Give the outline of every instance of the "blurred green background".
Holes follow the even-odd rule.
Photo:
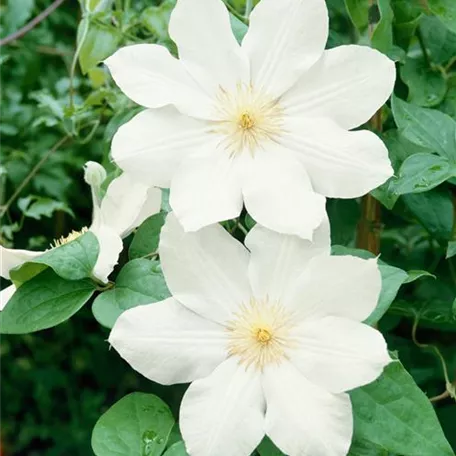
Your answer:
[[[83,180],[82,166],[88,160],[100,161],[112,169],[108,159],[109,143],[115,129],[137,110],[107,82],[107,73],[94,69],[90,75],[82,76],[78,67],[74,79],[74,108],[70,108],[69,94],[71,66],[76,45],[77,28],[82,16],[78,0],[66,0],[58,9],[25,36],[1,48],[1,125],[0,203],[3,207],[35,166],[61,138],[68,136],[68,141],[49,156],[20,194],[9,206],[1,222],[0,243],[9,248],[46,249],[52,240],[89,224],[91,219],[91,193]],[[0,348],[1,364],[1,439],[3,456],[86,456],[92,454],[90,439],[93,426],[101,414],[116,401],[131,391],[156,392],[176,413],[184,388],[171,389],[156,385],[136,374],[107,344],[108,331],[95,322],[89,304],[71,320],[53,329],[22,336],[1,336]],[[0,35],[4,37],[14,32],[51,4],[49,0],[12,0],[1,3]],[[134,2],[133,8],[142,11],[153,2]],[[153,33],[139,24],[137,32],[145,38]],[[97,20],[112,24],[112,19],[100,16]]]
[[[45,249],[53,239],[89,224],[91,216],[90,193],[82,178],[82,165],[88,160],[100,161],[112,171],[108,156],[111,138],[118,127],[140,110],[118,91],[100,62],[120,46],[130,43],[155,42],[175,48],[166,31],[172,1],[116,0],[92,16],[73,77],[72,68],[77,40],[86,27],[78,0],[66,0],[57,10],[25,36],[1,48],[1,125],[0,205],[2,209],[0,240],[5,247]],[[108,332],[94,320],[89,304],[69,321],[53,329],[23,336],[1,336],[1,434],[3,455],[46,456],[86,456],[91,454],[90,437],[95,420],[110,406],[130,391],[156,392],[176,413],[184,387],[166,388],[145,380],[126,365],[106,342]],[[420,341],[439,345],[451,377],[456,378],[456,314],[453,303],[456,291],[455,264],[445,260],[446,243],[452,237],[454,184],[444,183],[424,197],[417,194],[402,196],[391,211],[382,208],[382,260],[407,270],[424,269],[436,275],[437,279],[425,278],[403,287],[389,312],[380,322],[380,328],[418,384],[430,397],[440,394],[445,388],[440,360],[430,351],[419,347],[411,340],[415,309],[430,309],[421,313],[417,336]],[[390,0],[395,14],[392,24],[396,45],[387,51],[398,59],[402,68],[407,64],[407,55],[420,56],[419,36],[427,38],[433,64],[430,78],[435,82],[419,86],[439,98],[434,106],[456,118],[456,102],[453,59],[456,55],[456,37],[418,0]],[[353,247],[360,213],[360,201],[352,200],[328,201],[334,243]],[[0,2],[0,36],[5,37],[19,29],[52,2],[43,0],[11,0]],[[349,17],[343,0],[328,0],[331,24],[329,47],[354,42],[360,38]],[[449,441],[456,449],[456,403],[448,398],[436,403],[436,411]],[[398,136],[390,111],[385,108],[385,136],[390,151],[417,148]],[[405,100],[418,89],[399,79],[396,94]],[[444,93],[437,73],[443,77],[439,65],[446,72]],[[232,8],[243,11],[243,1],[231,1]],[[48,153],[61,138],[68,139],[59,149]],[[17,196],[16,191],[31,174],[31,178]],[[36,173],[33,168],[45,158]]]

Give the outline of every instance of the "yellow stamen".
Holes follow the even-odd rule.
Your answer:
[[[89,231],[87,227],[84,227],[79,231],[72,230],[67,236],[62,236],[59,238],[54,240],[51,244],[51,248],[54,248],[59,247],[68,243],[76,239],[85,233]]]
[[[254,118],[247,112],[243,113],[242,113],[239,121],[239,125],[242,129],[247,130],[248,130],[254,127],[255,123]]]
[[[247,152],[253,156],[261,148],[270,141],[277,141],[283,131],[283,112],[278,99],[263,93],[256,92],[251,85],[238,84],[234,91],[226,91],[221,87],[217,95],[217,111],[216,116],[218,120],[214,132],[223,137],[220,145],[233,157],[243,152]]]
[[[267,329],[263,328],[258,328],[256,331],[256,337],[259,343],[265,344],[269,342],[272,338],[272,336],[270,332]]]
[[[293,326],[291,314],[279,302],[272,302],[267,299],[260,300],[253,298],[247,303],[241,305],[233,320],[229,322],[227,328],[229,335],[228,351],[229,355],[238,357],[240,363],[262,370],[265,365],[273,362],[279,363],[286,358],[286,348],[291,345],[290,330]]]

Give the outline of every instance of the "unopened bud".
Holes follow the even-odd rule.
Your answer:
[[[107,174],[104,168],[98,163],[90,161],[85,164],[84,169],[84,178],[87,184],[93,187],[100,187],[106,178]]]

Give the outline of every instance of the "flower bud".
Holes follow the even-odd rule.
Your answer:
[[[84,178],[87,184],[93,187],[100,187],[103,182],[106,178],[107,174],[104,168],[98,163],[90,161],[85,164],[84,169]]]

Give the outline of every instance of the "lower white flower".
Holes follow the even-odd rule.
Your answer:
[[[119,255],[123,248],[122,239],[127,236],[148,217],[159,212],[161,203],[161,191],[157,188],[151,188],[134,180],[126,173],[114,179],[109,185],[104,196],[101,195],[101,185],[106,177],[106,172],[102,166],[94,162],[88,162],[85,167],[85,180],[91,186],[93,205],[93,219],[90,228],[85,227],[78,231],[73,231],[69,234],[54,241],[50,248],[57,248],[74,240],[86,232],[91,231],[96,235],[99,245],[99,255],[93,271],[93,276],[102,283],[108,283],[108,277],[117,263]],[[0,246],[0,276],[9,280],[11,270],[45,253],[47,251],[34,251],[14,249],[8,249]],[[15,291],[15,286],[11,285],[0,292],[0,310],[3,309]]]
[[[330,256],[329,228],[326,221],[315,233],[313,243],[292,235],[282,235],[256,225],[245,238],[248,250],[218,225],[209,226],[195,233],[185,233],[171,213],[162,231],[159,251],[166,280],[173,297],[164,301],[127,310],[118,318],[108,341],[132,367],[150,379],[165,384],[192,382],[183,399],[180,412],[180,427],[190,456],[249,456],[266,433],[284,453],[291,456],[335,456],[348,454],[353,431],[351,403],[347,391],[373,381],[391,360],[382,333],[362,323],[375,308],[381,287],[381,277],[375,259],[365,260],[350,256]]]

